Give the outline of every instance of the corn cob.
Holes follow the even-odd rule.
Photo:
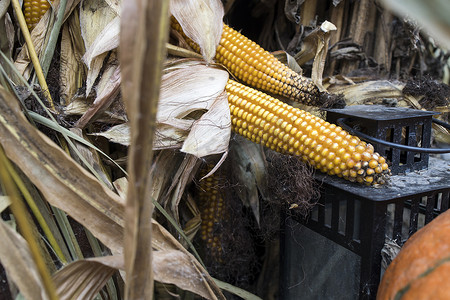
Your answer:
[[[24,0],[23,7],[24,5],[24,13],[26,22],[29,30],[31,31],[36,25],[40,20],[42,16],[46,13],[50,6],[50,0]]]
[[[258,89],[271,93],[283,96],[295,101],[314,106],[318,106],[322,105],[320,94],[318,89],[309,78],[304,77],[295,72],[281,62],[271,54],[258,45],[230,27],[224,24],[221,40],[217,48],[215,57],[216,61],[220,63],[226,67],[230,73],[243,82]],[[172,27],[182,34],[193,50],[200,53],[200,49],[198,45],[185,36],[180,25],[172,18]]]
[[[318,117],[282,102],[266,94],[229,79],[226,88],[228,96],[233,131],[249,139],[254,142],[262,144],[277,152],[299,156],[304,161],[325,173],[342,177],[353,182],[365,183],[369,185],[374,184],[383,184],[389,176],[390,171],[385,159],[380,155],[374,152],[373,146],[348,133],[340,127],[329,123]]]
[[[221,255],[222,257],[221,232],[220,227],[225,217],[224,204],[224,199],[219,187],[219,185],[221,178],[217,172],[199,182],[199,201],[200,215],[202,220],[200,230],[200,237],[205,243],[210,256],[214,258],[216,262],[222,262]],[[210,165],[202,171],[202,177],[208,173],[205,172],[213,169]]]

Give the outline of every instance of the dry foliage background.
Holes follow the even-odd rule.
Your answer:
[[[278,0],[198,0],[184,1],[56,0],[28,37],[18,13],[19,2],[0,1],[0,180],[1,184],[0,203],[0,299],[50,299],[195,298],[220,299],[236,297],[247,299],[276,299],[278,291],[278,230],[280,209],[296,209],[306,216],[319,195],[310,168],[297,160],[276,154],[231,133],[229,108],[224,88],[229,76],[228,71],[212,62],[221,35],[223,21],[258,43],[292,68],[311,78],[322,90],[343,95],[347,105],[376,104],[439,111],[441,119],[448,122],[450,94],[450,42],[449,5],[440,1],[428,1],[425,7],[422,1]],[[214,247],[201,239],[203,205],[199,201],[205,180],[218,183],[210,185],[220,196],[228,213],[216,217],[214,231],[224,251],[214,252]],[[169,29],[170,14],[176,18],[187,35],[201,47],[201,54],[194,53],[177,33]],[[435,126],[434,143],[450,144],[450,134],[444,127]],[[34,45],[36,56],[26,45],[29,41]],[[314,113],[321,113],[310,107],[301,107]]]

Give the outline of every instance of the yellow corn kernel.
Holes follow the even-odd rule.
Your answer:
[[[235,30],[224,24],[221,40],[217,48],[215,57],[216,61],[225,66],[236,78],[249,85],[264,91],[286,97],[294,101],[300,102],[307,105],[318,106],[322,104],[320,100],[320,93],[318,89],[309,78],[303,77],[282,63],[274,56],[252,41]],[[182,31],[181,26],[172,17],[172,27],[183,35],[194,51],[200,52],[199,46],[185,36]]]
[[[198,188],[199,192],[198,194],[200,214],[201,218],[200,235],[201,239],[206,243],[206,247],[212,257],[216,259],[216,261],[221,262],[221,255],[222,249],[220,241],[222,239],[220,230],[217,230],[225,217],[224,203],[224,199],[219,187],[220,182],[222,178],[217,172],[200,181]],[[201,177],[205,176],[212,169],[213,165],[208,165],[207,168],[203,169],[201,173]]]
[[[24,10],[25,21],[26,21],[28,29],[31,31],[36,25],[40,20],[41,18],[46,12],[50,7],[50,4],[51,0],[24,0],[23,4]]]
[[[232,130],[255,142],[260,142],[265,146],[281,153],[297,155],[317,168],[331,175],[339,174],[346,179],[363,183],[379,184],[385,182],[390,172],[384,159],[377,153],[373,153],[372,147],[356,137],[350,135],[340,128],[302,110],[291,106],[276,99],[264,93],[251,88],[230,79],[227,84],[226,89],[228,96],[231,112]],[[244,112],[249,116],[259,115],[263,119],[258,122],[247,121],[247,128],[242,127],[243,120],[242,116]],[[343,143],[340,132],[344,132],[346,138],[349,142]],[[321,128],[322,135],[318,133],[314,128]],[[263,136],[263,140],[255,140],[259,136]],[[287,123],[292,126],[282,126]],[[245,120],[253,120],[252,117]],[[327,134],[324,138],[320,136]],[[249,102],[252,105],[246,106]],[[315,125],[320,122],[320,126]],[[264,126],[260,125],[264,122]]]

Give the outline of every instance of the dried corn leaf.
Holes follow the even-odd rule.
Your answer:
[[[74,10],[62,28],[61,41],[60,72],[60,95],[66,105],[69,104],[77,89],[81,87],[86,73],[85,67],[81,60],[85,50],[84,42],[81,36],[81,30],[79,14],[79,10]]]
[[[156,156],[153,163],[151,170],[151,175],[153,179],[151,183],[150,192],[151,190],[151,198],[156,200],[162,202],[160,199],[165,195],[167,195],[170,184],[171,185],[174,175],[177,171],[184,158],[176,152],[168,151],[160,151]],[[114,185],[118,191],[121,197],[125,199],[126,192],[128,187],[128,180],[124,177],[115,181]]]
[[[106,52],[117,48],[119,44],[120,19],[121,18],[116,17],[109,23],[108,23],[98,35],[92,44],[86,46],[87,50],[83,57],[83,61],[85,62],[89,69],[91,69],[91,64],[94,58]]]
[[[321,91],[325,90],[322,85],[322,81],[323,73],[325,65],[325,61],[327,57],[330,39],[332,32],[337,30],[336,26],[330,22],[326,21],[321,24],[320,29],[316,42],[316,51],[313,64],[311,78],[315,85],[318,86]]]
[[[222,294],[211,278],[196,259],[161,225],[152,219],[152,245],[155,250],[153,253],[153,264],[155,280],[167,283],[172,283],[183,289],[191,291],[208,299],[224,299]],[[174,166],[173,154],[168,151],[162,151],[155,159],[155,165],[152,174],[161,184],[153,182],[152,195],[158,196],[162,190],[155,189],[156,186],[160,187],[166,185],[170,179],[163,183],[161,179],[165,176],[157,176],[155,172],[159,172],[163,175],[167,173],[171,174],[171,172],[165,172],[161,169],[166,163],[169,169],[171,161]],[[128,187],[128,182],[125,178],[116,183],[120,188],[122,195],[125,195]]]
[[[118,270],[124,270],[124,265],[123,256],[109,256],[80,260],[69,264],[55,274],[54,279],[61,300],[70,299],[92,299],[96,294],[105,284],[108,279]],[[192,257],[181,251],[173,249],[154,251],[153,263],[155,276],[155,280],[168,284],[174,284],[180,288],[197,294],[207,299],[217,299],[212,290],[205,284],[204,279],[201,273],[202,269],[197,270],[191,267],[191,261]]]
[[[182,160],[182,156],[175,154],[175,152],[167,151],[162,151],[154,158],[154,164],[152,167],[152,175],[155,179],[151,188],[152,192],[152,198],[157,200],[162,193],[167,191],[160,188],[162,187],[167,188],[167,185],[171,183],[172,174],[176,171],[179,164]],[[168,250],[179,250],[186,253],[189,253],[167,230],[156,221],[152,219],[154,241],[152,245],[154,249],[159,251]],[[125,199],[128,188],[128,181],[124,176],[114,182],[114,185],[123,199]]]
[[[6,1],[1,1],[0,4],[0,19],[5,16],[6,13],[8,9],[10,4],[10,0],[4,0]]]
[[[171,185],[173,181],[173,178],[180,167],[184,159],[184,155],[174,151],[160,151],[154,161],[151,171],[151,175],[154,179],[150,188],[151,190],[151,197],[160,203],[167,202],[168,194],[168,190]]]
[[[196,234],[200,228],[201,222],[201,218],[200,211],[192,195],[188,194],[186,198],[186,204],[190,212],[192,213],[193,217],[187,221],[184,225],[184,226],[183,230],[189,240],[192,241],[196,235]]]
[[[13,61],[12,57],[14,52],[15,34],[15,29],[9,13],[5,13],[0,19],[0,50],[8,60]],[[3,57],[0,57],[0,62],[1,68],[6,74],[10,81],[18,85],[20,84],[20,79],[15,72],[6,67],[7,64],[3,62]],[[9,1],[2,1],[1,3],[7,2],[9,6]],[[3,77],[3,73],[0,77],[1,78]]]
[[[124,201],[117,195],[107,189],[76,163],[51,141],[31,126],[22,114],[16,100],[0,86],[0,143],[5,149],[7,155],[39,189],[46,199],[53,205],[62,209],[88,229],[101,241],[116,254],[121,254],[123,250],[123,209]],[[188,251],[160,225],[152,220],[153,237],[152,242],[153,247],[158,250],[180,250],[186,257],[181,260],[181,265],[176,261],[171,261],[174,270],[178,268],[191,269],[190,273],[196,281],[189,281],[191,291],[210,299],[215,299],[214,293],[223,299],[220,291],[208,274]],[[159,280],[177,284],[184,286],[186,279],[170,279],[170,274],[164,273]],[[31,279],[25,281],[22,275],[22,282],[27,284],[28,288],[32,288]],[[36,299],[41,291],[33,291],[33,296],[29,299]],[[27,261],[26,266],[28,273],[31,266]],[[6,249],[3,243],[0,251]],[[155,270],[164,267],[156,265]],[[19,249],[26,249],[20,245]],[[196,283],[200,285],[192,285]]]
[[[319,43],[324,41],[327,35],[329,39],[329,34],[337,29],[331,22],[325,21],[321,26],[315,29],[311,32],[304,38],[301,51],[296,54],[294,58],[300,66],[304,64],[309,61],[315,57],[318,50]]]
[[[188,130],[191,125],[190,123],[186,130],[179,129],[169,125],[162,124],[158,124],[157,132],[155,132],[155,140],[153,150],[159,150],[168,149],[181,148],[182,144],[188,133]],[[114,143],[118,143],[126,146],[130,146],[130,130],[129,125],[130,124],[126,123],[113,126],[107,130],[102,132],[97,133],[93,133],[90,135],[101,136],[106,138],[110,141]]]
[[[173,149],[177,148],[181,148],[185,139],[188,134],[191,123],[189,123],[186,129],[177,128],[173,126],[160,123],[157,127],[156,135],[154,145],[154,150]]]
[[[118,48],[119,43],[120,17],[115,17],[112,21],[105,26],[102,31],[98,33],[95,40],[90,44],[85,39],[86,47],[86,52],[83,57],[83,61],[84,61],[88,68],[88,72],[86,82],[86,95],[90,95],[89,94],[95,81],[100,73],[101,70],[108,51]]]
[[[97,173],[99,177],[106,186],[112,190],[114,189],[109,177],[106,173],[103,167],[101,159],[98,152],[96,150],[86,146],[86,145],[76,142],[74,142],[75,146],[78,150],[80,154],[84,157],[85,160]],[[83,134],[82,130],[78,128],[71,128],[70,131],[76,135],[86,140],[88,140]],[[71,151],[72,155],[79,164],[82,165],[82,163],[75,152]]]
[[[228,151],[224,153],[223,153],[220,159],[219,160],[209,172],[210,173],[208,173],[199,180],[202,180],[210,176],[215,173],[224,162],[228,156]]]
[[[433,108],[433,110],[441,113],[450,113],[450,106],[437,106]]]
[[[88,68],[88,72],[86,80],[86,95],[89,95],[90,91],[102,68],[107,51],[117,48],[119,41],[119,37],[120,19],[115,12],[105,1],[89,0],[83,2],[80,8],[80,25],[82,37],[85,45],[86,51],[84,54],[82,59]]]
[[[50,15],[54,12],[50,8],[44,15],[36,26],[31,33],[31,38],[37,54],[40,56],[43,49],[47,34],[47,29],[53,27],[53,24],[49,24],[50,20]],[[31,65],[30,67],[31,60],[28,53],[27,47],[23,46],[21,50],[15,61],[15,65],[20,74],[26,79],[29,79],[31,72]],[[79,4],[80,0],[67,0],[66,9],[64,15],[64,20],[68,17],[74,8]],[[53,7],[56,12],[59,6],[59,0],[55,0],[53,3]]]
[[[177,250],[167,250],[165,251],[156,251],[153,258],[155,263],[154,265],[155,279],[157,275],[162,282],[171,283],[176,285],[181,288],[198,294],[208,299],[226,299],[223,297],[217,297],[214,290],[210,289],[208,283],[204,281],[202,274],[203,270],[199,268],[196,270],[190,267],[193,257]],[[198,287],[204,285],[204,289]],[[202,267],[199,263],[197,267]]]
[[[441,143],[445,145],[449,145],[450,143],[450,131],[441,126],[433,126],[433,136],[435,141]]]
[[[334,75],[336,76],[331,76],[326,78],[323,82],[324,87],[328,90],[330,87],[337,86],[348,85],[352,85],[358,82],[362,82],[368,79],[366,78],[362,78],[364,79],[359,81],[360,77],[349,77],[342,75]]]
[[[96,88],[97,90],[97,95],[93,103],[85,113],[80,118],[75,125],[76,127],[83,128],[94,119],[107,109],[108,109],[113,102],[118,96],[120,91],[120,85],[121,81],[120,70],[114,52],[112,52],[107,64],[106,68],[103,73]]]
[[[79,260],[69,264],[54,274],[53,278],[57,291],[60,300],[79,299],[94,299],[94,297],[103,287],[109,279],[116,271],[118,268],[123,269],[123,258],[120,256],[108,256],[104,257],[101,257]]]
[[[337,30],[336,26],[330,22],[326,21],[321,24],[321,26],[316,29],[306,36],[303,42],[302,50],[297,54],[295,55],[295,59],[299,65],[302,65],[313,58],[314,58],[312,74],[311,76],[314,83],[322,90],[325,88],[322,85],[322,78],[325,62],[327,55],[329,42],[332,32]]]
[[[378,80],[376,81],[369,81],[352,85],[348,85],[340,86],[342,85],[331,86],[327,89],[330,93],[339,94],[343,95],[347,104],[348,105],[352,105],[365,104],[374,101],[378,99],[387,98],[398,98],[403,97],[402,89],[404,85],[400,83],[396,83],[385,80]]]
[[[188,239],[192,242],[200,228],[202,221],[200,214],[199,214],[197,215],[196,215],[187,221],[184,225],[184,226],[183,230]],[[186,245],[186,242],[182,244]]]
[[[42,17],[40,21],[36,26],[31,33],[31,38],[36,52],[39,58],[40,57],[44,47],[44,42],[46,38],[47,30],[47,25],[50,19],[51,9],[49,9]],[[24,78],[28,80],[31,74],[31,68],[29,68],[30,62],[31,64],[31,59],[28,52],[28,48],[24,45],[18,55],[15,61],[15,66],[18,71]]]
[[[14,44],[14,39],[15,33],[14,26],[11,19],[10,15],[6,11],[7,7],[1,7],[6,2],[8,6],[10,1],[2,1],[0,4],[0,50],[9,58],[12,56]]]
[[[178,151],[161,151],[155,158],[151,170],[151,174],[152,180],[150,188],[152,198],[159,202],[169,213],[175,220],[179,220],[178,213],[178,206],[186,187],[192,180],[193,175],[195,174],[198,167],[198,160],[195,156],[182,154]]]
[[[105,1],[117,15],[120,15],[121,12],[122,0],[105,0]]]
[[[114,126],[103,132],[97,133],[93,133],[90,135],[101,136],[107,138],[110,142],[117,143],[127,146],[129,146],[130,142],[130,129],[128,124],[120,124],[115,126]]]
[[[91,0],[85,0],[80,7],[80,24],[82,36],[87,50],[83,58],[85,63],[89,66],[93,58],[98,55],[112,49],[117,48],[119,39],[120,19],[115,12],[105,1]],[[107,45],[115,44],[115,47],[112,48]],[[107,43],[104,45],[101,43],[102,41]],[[110,49],[105,50],[105,47]]]
[[[157,118],[157,129],[154,144],[154,150],[166,149],[183,147],[182,151],[200,157],[212,154],[226,152],[230,135],[230,117],[227,98],[223,91],[228,76],[226,72],[215,68],[210,68],[199,62],[187,61],[180,65],[166,69],[166,73],[162,79],[161,97],[159,102]],[[114,142],[129,146],[129,129],[127,124],[122,124],[113,127],[104,132],[93,134],[106,137]],[[84,112],[86,107],[83,103],[76,101],[68,106],[66,110],[67,114]],[[197,120],[187,117],[192,116],[197,112],[204,114]]]
[[[191,254],[162,226],[156,220],[152,219],[153,232],[152,232],[154,240],[153,241],[152,246],[155,250],[159,251],[170,250],[179,250],[187,254]],[[160,174],[164,173],[164,170],[158,170],[161,166],[162,168],[166,162],[167,165],[170,161],[166,158],[174,157],[170,153],[170,151],[162,151],[155,159],[155,164],[152,168],[152,172],[157,170],[161,173]],[[121,196],[125,199],[127,193],[128,187],[128,181],[124,176],[113,183],[120,191]],[[154,172],[153,172],[152,175],[159,174]],[[158,199],[153,197],[154,193],[153,192],[152,199]],[[161,161],[160,165],[157,161]],[[159,195],[158,191],[155,195]],[[162,187],[166,184],[161,184]],[[170,165],[166,166],[170,168]],[[172,163],[174,160],[172,158]],[[170,181],[167,177],[168,181]]]
[[[122,245],[123,223],[123,200],[96,180],[93,176],[76,163],[64,152],[45,136],[31,126],[21,112],[16,99],[0,87],[0,142],[3,146],[7,155],[25,174],[36,186],[50,204],[70,213],[73,218],[85,226],[100,240],[111,249],[121,249]]]
[[[86,101],[86,97],[78,95],[76,96],[75,96],[72,102],[65,107],[64,106],[64,111],[65,115],[69,116],[76,115],[81,115],[83,114],[89,109],[90,105],[89,101]]]
[[[90,96],[92,90],[96,80],[99,76],[102,69],[107,59],[108,53],[102,53],[94,58],[91,62],[90,68],[88,69],[86,79],[86,88],[85,93],[86,97]]]
[[[17,286],[25,299],[32,299],[41,300],[48,299],[42,282],[36,266],[32,258],[26,241],[16,232],[11,229],[4,221],[0,220],[0,238],[1,242],[0,251],[0,262],[5,269],[9,277]]]
[[[168,53],[168,54],[176,57],[189,58],[194,58],[201,59],[203,58],[202,55],[190,50],[180,47],[167,43],[166,46]]]
[[[10,200],[8,196],[1,195],[0,198],[0,213],[1,213],[11,204]]]
[[[403,101],[398,103],[398,106],[405,107],[410,107],[416,109],[423,109],[419,102],[420,97],[418,100],[415,96],[414,96],[406,94],[407,95],[404,95]]]
[[[117,179],[113,182],[113,184],[117,192],[122,199],[126,200],[126,194],[128,185],[128,181],[126,177],[122,177]]]
[[[207,62],[211,63],[215,55],[216,49],[221,39],[223,24],[224,9],[221,1],[217,0],[171,0],[170,5],[170,11],[180,24],[185,34],[200,46],[202,55]]]
[[[124,269],[123,256],[117,255],[79,260],[69,264],[54,274],[53,279],[60,299],[92,299],[116,271]],[[179,250],[179,244],[163,243],[169,234],[154,221],[154,225],[157,230],[157,240],[162,241],[157,245],[166,245],[154,253],[154,259],[155,279],[166,284],[174,284],[181,288],[195,293],[207,299],[217,299],[211,289],[205,281],[202,268],[192,267],[193,257],[184,251]],[[2,221],[0,221],[0,238],[4,243],[0,249],[0,260],[11,278],[15,282],[26,299],[47,299],[25,240]]]
[[[126,114],[123,107],[123,102],[118,100],[113,102],[109,109],[100,114],[96,117],[96,121],[100,123],[113,124],[121,124],[128,121]],[[93,101],[92,97],[87,97],[87,99],[84,95],[76,94],[70,104],[63,108],[64,114],[68,116],[75,115],[83,115],[89,110],[92,105]],[[126,144],[129,145],[129,143]]]
[[[302,69],[298,64],[294,57],[287,53],[287,52],[280,50],[279,51],[275,51],[271,53],[280,61],[288,66],[289,68],[297,73],[302,74],[303,70]]]
[[[188,135],[180,151],[191,154],[197,157],[203,157],[209,155],[217,154],[226,152],[228,148],[228,144],[231,134],[231,124],[227,92],[223,92],[220,96],[218,96],[209,109],[200,119],[194,122]]]
[[[155,251],[154,260],[164,263],[155,267],[155,276],[159,273],[164,279],[171,280],[178,277],[180,282],[185,285],[183,288],[204,296],[205,298],[212,299],[225,299],[225,298],[213,280],[194,257],[191,253],[190,253],[163,227],[153,220],[153,236],[155,240],[153,244],[154,249],[160,251]],[[173,263],[178,261],[182,262],[183,268],[180,268],[179,273]],[[195,291],[193,289],[193,285],[199,289]],[[182,274],[187,275],[187,279],[180,275]],[[173,272],[179,274],[173,274],[173,279],[171,273]],[[180,287],[179,283],[173,283]],[[185,267],[191,266],[190,270]],[[161,256],[156,255],[160,252]],[[159,244],[162,240],[164,243]],[[185,254],[182,257],[181,253]]]
[[[168,196],[166,201],[169,203],[170,212],[175,220],[179,221],[178,207],[181,199],[184,193],[186,186],[191,182],[196,171],[199,165],[199,159],[192,155],[186,155],[179,166],[177,171],[172,178],[172,183],[168,190]]]
[[[261,145],[251,142],[239,136],[236,136],[233,142],[231,150],[233,153],[232,157],[233,161],[232,165],[233,173],[237,178],[238,182],[242,183],[242,188],[238,189],[238,196],[244,205],[251,208],[257,222],[259,225],[260,217],[259,191],[264,200],[269,200],[267,188],[266,169],[267,167],[264,153]]]
[[[205,64],[188,62],[187,64],[181,64],[175,69],[170,69],[163,77],[161,91],[161,96],[158,108],[157,118],[157,122],[167,125],[170,125],[180,130],[190,130],[181,151],[200,157],[212,154],[221,153],[225,152],[228,147],[228,143],[231,132],[231,124],[227,96],[223,91],[228,79],[228,73],[219,69],[205,66]],[[202,112],[207,111],[197,121],[194,118],[193,112]],[[154,142],[158,145],[158,140]]]
[[[222,93],[226,84],[228,77],[227,72],[217,68],[211,68],[206,66],[200,62],[195,63],[191,62],[185,64],[182,61],[177,69],[170,69],[164,74],[161,89],[161,99],[157,114],[158,122],[162,123],[177,124],[177,120],[184,120],[190,114],[196,111],[206,111],[211,107],[216,97]]]

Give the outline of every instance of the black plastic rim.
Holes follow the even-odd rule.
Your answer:
[[[348,118],[337,118],[337,124],[342,127],[349,132],[357,136],[370,142],[387,146],[398,149],[403,150],[414,152],[426,153],[439,154],[450,153],[450,148],[426,148],[403,145],[382,140],[368,135],[359,131],[344,123]],[[450,124],[441,121],[433,118],[432,121],[446,128],[450,129]]]

